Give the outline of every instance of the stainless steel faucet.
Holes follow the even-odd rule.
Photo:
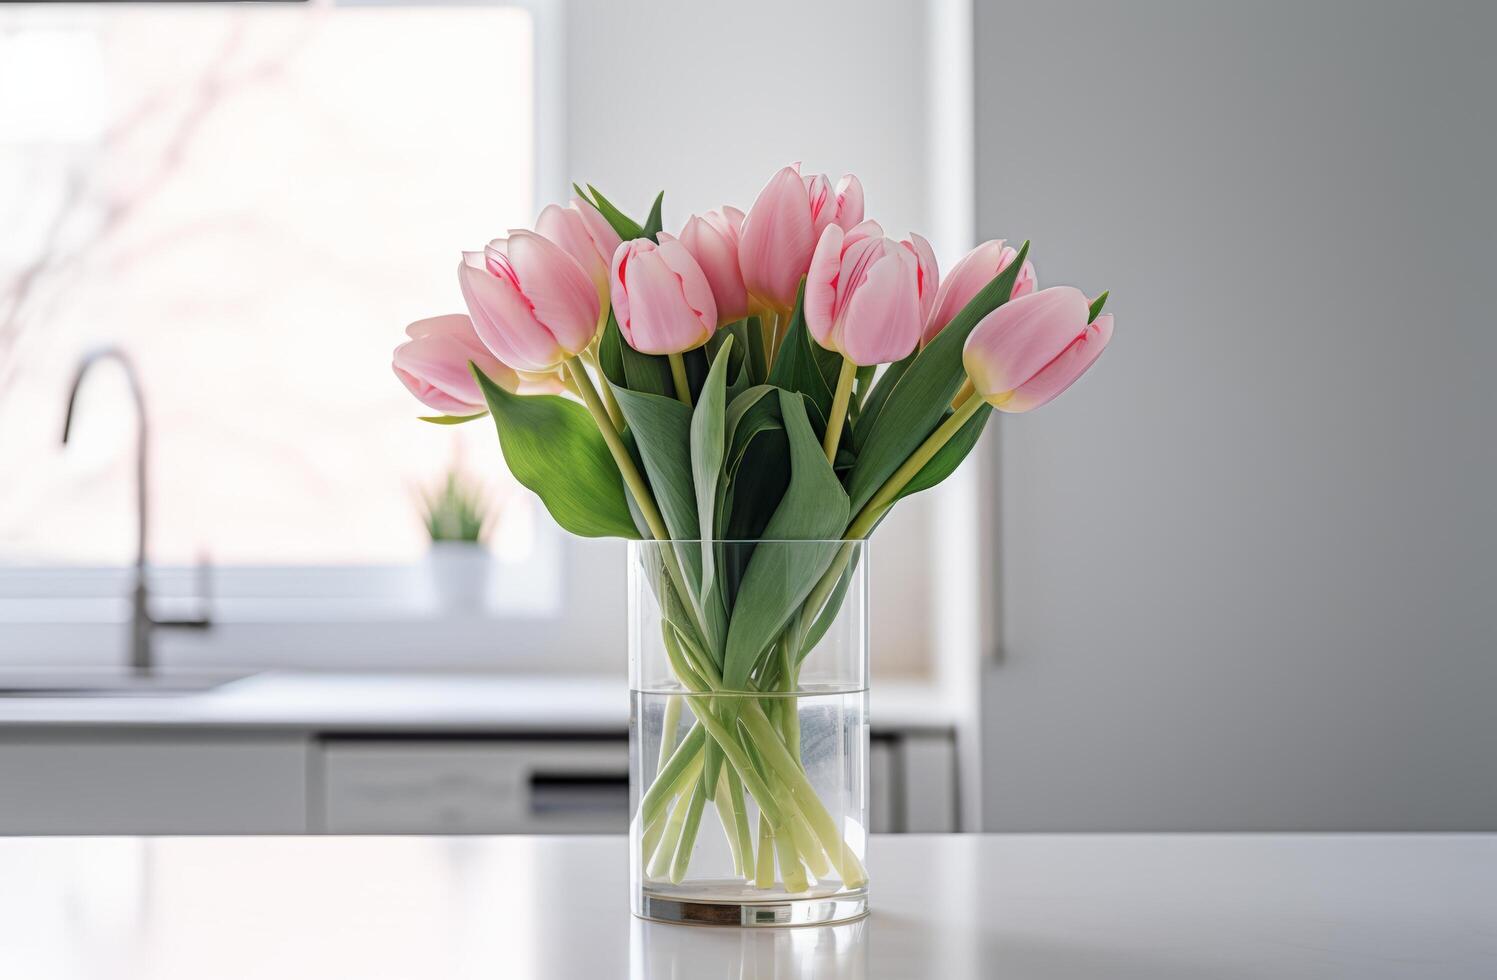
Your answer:
[[[133,401],[137,420],[136,475],[137,540],[131,605],[129,668],[138,674],[151,674],[155,667],[152,649],[152,632],[157,628],[206,629],[212,622],[206,615],[198,618],[165,620],[151,616],[146,570],[147,556],[149,497],[149,426],[140,378],[130,359],[118,348],[108,347],[89,352],[79,361],[70,390],[62,437],[63,444],[68,443],[78,392],[82,382],[92,366],[102,360],[114,360],[123,369]],[[206,583],[206,575],[200,574],[199,583]],[[200,573],[206,567],[200,564]]]

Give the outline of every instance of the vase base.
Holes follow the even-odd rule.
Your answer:
[[[654,921],[683,924],[752,927],[775,927],[836,924],[861,918],[869,912],[866,893],[846,893],[833,896],[757,901],[708,901],[653,894],[646,891],[638,897],[636,915]]]

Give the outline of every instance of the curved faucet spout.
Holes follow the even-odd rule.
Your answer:
[[[149,426],[140,378],[130,357],[117,347],[104,347],[86,353],[79,362],[70,388],[61,442],[68,443],[73,423],[78,393],[83,381],[93,366],[101,361],[111,360],[119,364],[126,377],[136,415],[137,429],[136,460],[136,497],[137,543],[134,567],[135,577],[132,599],[130,665],[138,671],[149,671],[152,667],[150,651],[150,619],[147,604],[146,567],[149,496],[148,464],[149,456]]]

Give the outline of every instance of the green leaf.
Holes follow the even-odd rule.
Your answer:
[[[592,194],[592,201],[603,216],[624,241],[645,237],[643,227],[623,213],[589,183],[588,189]]]
[[[1109,291],[1104,291],[1090,304],[1089,311],[1088,323],[1094,322],[1101,313],[1105,306],[1109,295]]]
[[[664,192],[662,190],[655,199],[643,228],[641,237],[650,238],[653,242],[663,229],[662,214],[663,196]]]
[[[627,380],[624,366],[623,343],[622,335],[616,320],[610,311],[603,333],[599,340],[598,357],[605,383],[626,384]]]
[[[848,490],[856,514],[888,478],[903,464],[937,425],[965,379],[961,352],[969,334],[981,319],[1007,301],[1030,246],[1026,241],[1015,258],[991,281],[925,346],[894,382],[875,417],[870,422],[867,437],[849,477]]]
[[[805,283],[803,278],[798,289],[794,313],[767,380],[769,384],[806,395],[817,408],[820,419],[826,420],[829,415],[841,361],[841,356],[829,351],[833,365],[830,381],[825,375],[816,351],[822,350],[813,341],[806,326],[803,310]]]
[[[878,365],[862,365],[857,368],[855,376],[854,391],[854,399],[860,411],[869,394],[877,372]]]
[[[698,535],[704,546],[715,538],[715,519],[719,484],[726,452],[725,442],[726,386],[729,358],[725,355],[733,343],[730,337],[712,365],[692,416],[690,430],[690,448],[698,522]],[[704,565],[704,591],[710,574]]]
[[[560,527],[579,536],[638,538],[619,471],[591,415],[581,406],[558,396],[519,396],[509,393],[470,365],[492,414],[506,464],[519,483],[536,493]]]
[[[796,662],[803,660],[823,637],[839,613],[850,585],[861,554],[861,549],[852,545],[850,554],[845,562],[836,584],[810,628],[802,639]],[[803,615],[813,610],[804,610],[798,615]]]
[[[610,310],[600,349],[600,359],[618,357],[614,364],[622,373],[621,377],[614,375],[607,360],[603,361],[604,372],[608,381],[617,386],[622,384],[632,390],[673,397],[674,391],[668,360],[661,356],[644,354],[630,347],[623,337],[614,313]]]
[[[803,396],[780,390],[780,409],[789,442],[791,476],[787,489],[752,556],[740,584],[728,632],[723,671],[724,681],[729,689],[741,689],[756,664],[780,634],[842,547],[836,539],[847,525],[849,498],[829,465],[808,419]]]
[[[860,450],[891,391],[896,386],[899,379],[913,362],[918,352],[914,352],[900,361],[889,364],[880,376],[872,389],[865,395],[860,413],[853,429],[852,444],[855,450]]]
[[[748,372],[751,384],[763,384],[767,378],[768,370],[765,354],[763,336],[763,322],[760,316],[751,316],[746,320],[744,352],[748,360]]]
[[[715,580],[714,557],[718,490],[726,451],[725,442],[726,384],[732,340],[730,336],[715,359],[699,395],[690,425],[690,451],[698,524],[700,576],[698,589],[704,614],[708,645],[712,648],[714,659],[721,663],[720,645],[727,619],[727,607]]]
[[[777,389],[768,385],[758,385],[748,389],[729,403],[725,419],[726,462],[718,495],[717,513],[725,516],[726,533],[729,538],[754,538],[773,513],[788,481],[788,461],[780,454],[760,461],[759,465],[751,466],[746,477],[740,480],[740,470],[758,435],[769,430],[783,431]],[[745,503],[762,512],[762,516],[744,511],[735,515],[735,494],[746,485],[749,493],[744,495]],[[783,438],[774,442],[774,448],[783,448]],[[768,492],[765,488],[775,488],[776,492]]]
[[[715,361],[719,352],[725,348],[730,338],[733,342],[726,352],[730,359],[728,367],[728,381],[726,389],[726,399],[729,403],[739,394],[750,386],[751,382],[746,365],[747,320],[739,320],[728,324],[716,331],[705,347],[709,359]]]
[[[441,425],[452,425],[461,424],[485,417],[490,413],[480,412],[475,414],[463,416],[446,415],[434,416],[418,416],[419,420],[430,423]]]
[[[654,497],[671,538],[681,540],[695,539],[698,530],[690,454],[691,409],[675,399],[614,386],[615,397],[638,447]]]
[[[955,471],[977,443],[992,412],[991,405],[984,404],[977,411],[936,453],[899,493],[896,500],[935,486]]]

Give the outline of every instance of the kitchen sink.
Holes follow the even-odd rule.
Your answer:
[[[0,698],[149,697],[176,696],[206,692],[252,675],[248,672],[163,670],[158,672],[140,673],[122,670],[78,669],[9,669],[0,670]]]

